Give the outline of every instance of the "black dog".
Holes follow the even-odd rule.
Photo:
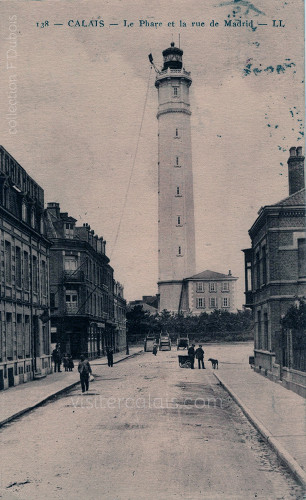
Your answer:
[[[212,365],[212,368],[215,369],[217,368],[218,370],[218,360],[210,358],[209,357],[208,361],[211,361]]]

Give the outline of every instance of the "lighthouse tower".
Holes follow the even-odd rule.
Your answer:
[[[195,238],[191,139],[189,90],[192,80],[189,72],[185,71],[182,60],[183,52],[172,43],[170,47],[163,51],[164,64],[162,70],[157,73],[155,85],[158,90],[158,206],[158,254],[159,270],[158,289],[160,297],[159,310],[165,309],[175,312],[179,310],[182,287],[182,280],[195,274]]]

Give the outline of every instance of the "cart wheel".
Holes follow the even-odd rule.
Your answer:
[[[186,368],[191,368],[191,364],[190,361],[187,361],[185,362]]]

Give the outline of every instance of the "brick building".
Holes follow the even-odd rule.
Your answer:
[[[229,312],[235,312],[235,284],[238,278],[233,276],[229,270],[228,275],[208,270],[207,270],[183,280],[180,302],[180,312],[189,312],[198,315],[204,312],[209,313],[216,309],[225,310]]]
[[[0,145],[0,389],[4,389],[32,379],[36,376],[48,374],[51,370],[50,349],[49,302],[49,249],[50,243],[45,236],[44,217],[44,193],[42,189],[4,148]]]
[[[114,350],[124,349],[126,344],[125,333],[125,303],[122,286],[114,281],[113,271],[105,251],[106,243],[103,238],[97,236],[87,223],[80,227],[76,226],[76,220],[65,213],[60,212],[59,203],[47,203],[46,218],[48,236],[52,243],[50,254],[50,278],[51,338],[52,344],[61,343],[61,352],[71,353],[74,358],[79,357],[81,353],[86,353],[90,359],[105,354],[105,346],[112,346]]]
[[[294,369],[290,364],[290,356],[286,355],[287,343],[281,327],[280,321],[297,298],[306,297],[306,261],[305,238],[306,233],[305,214],[305,195],[304,158],[301,147],[291,147],[288,162],[289,184],[289,196],[275,204],[262,207],[256,220],[249,231],[252,244],[251,248],[244,250],[245,258],[245,284],[246,306],[252,308],[255,325],[255,336],[254,355],[255,369],[274,379],[282,379],[285,385],[300,393],[305,392],[306,372],[300,369]]]

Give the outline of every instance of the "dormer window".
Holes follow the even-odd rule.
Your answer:
[[[73,239],[74,235],[74,225],[71,223],[65,223],[64,228],[65,226],[65,238],[72,239]]]

